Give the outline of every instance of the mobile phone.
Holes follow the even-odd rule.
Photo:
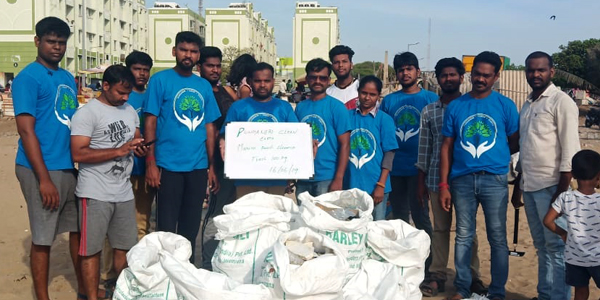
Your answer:
[[[146,146],[147,147],[151,145],[156,142],[156,139],[153,140],[146,143],[142,143],[142,146]]]

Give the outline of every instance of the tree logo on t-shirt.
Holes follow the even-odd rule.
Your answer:
[[[197,90],[190,88],[183,88],[177,93],[173,102],[173,111],[177,120],[188,128],[192,132],[203,122],[204,116],[204,98]]]
[[[323,119],[319,115],[313,114],[309,114],[302,118],[301,122],[307,123],[311,126],[313,139],[318,140],[318,147],[320,147],[326,140],[327,127]]]
[[[460,130],[460,144],[463,149],[472,155],[473,158],[478,159],[486,152],[493,148],[496,142],[497,132],[497,128],[496,123],[492,117],[486,114],[478,113],[470,116],[463,121]]]
[[[406,142],[411,138],[419,134],[420,130],[420,111],[411,105],[404,105],[397,110],[394,115],[394,119],[396,126],[396,134],[400,142]]]
[[[75,112],[77,108],[77,103],[76,99],[75,92],[70,86],[64,84],[60,84],[57,88],[56,96],[55,100],[54,113],[58,121],[64,125],[70,128],[71,118]]]
[[[278,122],[277,118],[273,115],[269,113],[265,113],[261,112],[260,113],[256,113],[249,117],[248,122]]]
[[[349,160],[357,169],[361,169],[363,166],[374,158],[377,147],[376,141],[373,134],[369,130],[361,128],[352,130],[350,137],[350,153]]]

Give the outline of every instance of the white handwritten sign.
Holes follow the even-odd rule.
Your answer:
[[[225,144],[225,176],[234,179],[308,179],[314,176],[314,170],[312,140],[312,132],[310,126],[306,123],[277,123],[255,122],[233,122],[226,125]]]

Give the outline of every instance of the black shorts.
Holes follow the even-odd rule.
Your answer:
[[[589,286],[589,282],[590,278],[593,278],[596,286],[600,288],[600,266],[586,267],[578,266],[566,263],[566,283],[571,286],[576,287],[585,287]]]

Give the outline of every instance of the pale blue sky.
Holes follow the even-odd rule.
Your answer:
[[[541,50],[551,54],[559,51],[558,47],[562,44],[566,45],[568,41],[592,38],[600,38],[600,0],[432,0],[418,1],[396,0],[319,0],[320,6],[337,6],[339,10],[341,43],[350,46],[356,53],[354,62],[371,61],[383,61],[384,51],[388,50],[390,54],[390,65],[394,53],[407,50],[407,44],[419,42],[417,46],[411,46],[411,50],[421,59],[421,69],[427,69],[428,18],[432,18],[431,35],[431,57],[429,68],[433,68],[438,60],[444,57],[454,56],[460,59],[463,55],[476,54],[487,49],[511,58],[511,63],[524,64],[525,57],[532,51]],[[278,56],[292,56],[292,21],[296,1],[288,0],[253,0],[254,6],[275,28]],[[204,8],[226,7],[229,3],[243,1],[213,0],[204,0]],[[197,10],[198,0],[169,0],[191,8]],[[154,2],[149,0],[147,6],[152,6]],[[549,20],[552,15],[556,16],[556,20]]]

